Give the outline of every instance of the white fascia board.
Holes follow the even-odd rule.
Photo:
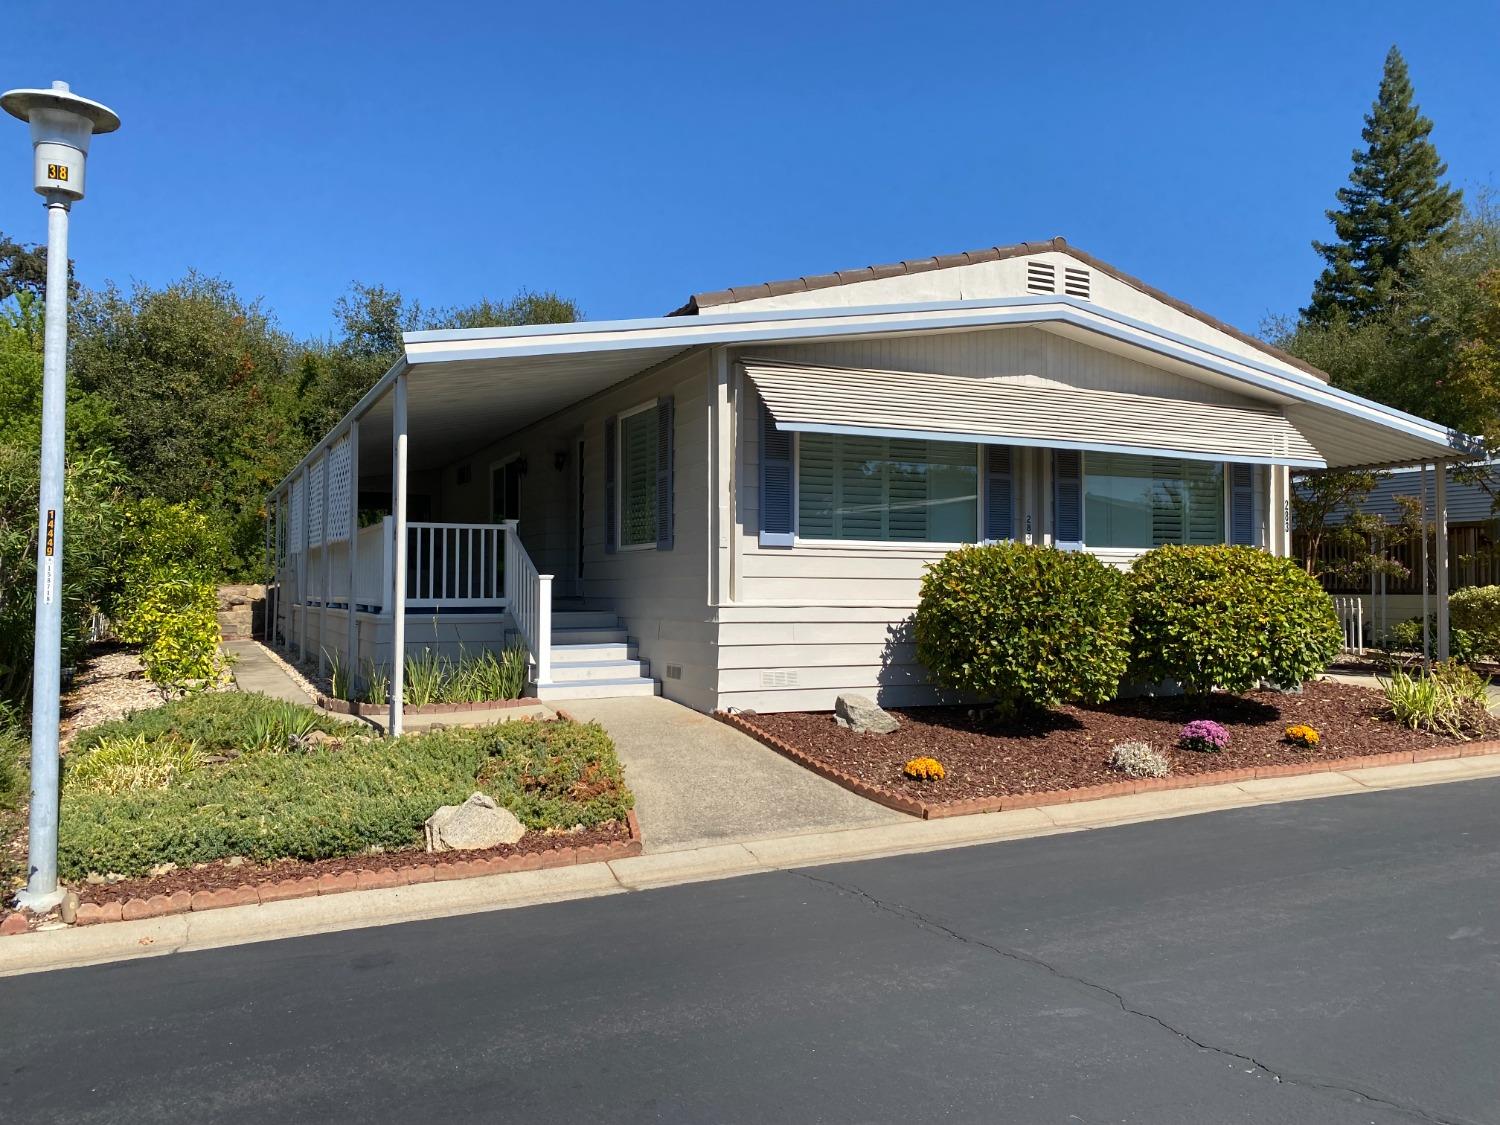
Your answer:
[[[1313,377],[1263,364],[1081,300],[1057,294],[935,303],[652,318],[619,321],[409,333],[405,337],[408,362],[414,366],[432,363],[636,349],[784,342],[892,332],[1065,323],[1209,370],[1234,380],[1392,428],[1462,456],[1473,456],[1474,440],[1439,425],[1330,386]]]
[[[408,364],[404,356],[394,362],[386,372],[356,403],[337,424],[314,445],[292,470],[288,472],[266,497],[268,501],[273,499],[317,456],[345,432],[349,430],[353,422],[367,412],[390,387]],[[354,481],[353,486],[357,493],[358,482]],[[355,502],[357,508],[357,496]]]

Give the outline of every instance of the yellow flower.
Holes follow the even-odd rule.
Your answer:
[[[945,770],[941,763],[932,757],[919,757],[908,761],[903,768],[903,772],[908,778],[927,781],[940,780],[945,777]]]
[[[1296,724],[1286,728],[1284,734],[1285,739],[1289,742],[1307,749],[1316,748],[1320,742],[1320,736],[1317,730],[1305,724]]]

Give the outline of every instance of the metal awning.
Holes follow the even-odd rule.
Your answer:
[[[801,364],[747,358],[742,365],[780,429],[796,432],[837,433],[1098,451],[1321,468],[1328,462],[1277,405],[1203,401],[1018,382],[1014,380]]]

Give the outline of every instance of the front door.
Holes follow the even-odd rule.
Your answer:
[[[491,522],[496,523],[509,519],[520,519],[520,499],[521,463],[518,457],[492,467],[490,496]]]

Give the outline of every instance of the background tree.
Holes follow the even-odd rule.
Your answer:
[[[18,243],[0,231],[0,302],[18,294],[27,293],[40,298],[45,296],[47,251],[45,246],[33,243]],[[77,296],[79,285],[72,269],[70,260],[69,284],[70,296]]]
[[[1361,131],[1366,148],[1354,151],[1350,183],[1337,191],[1338,208],[1326,212],[1335,229],[1337,241],[1313,243],[1327,265],[1314,286],[1311,303],[1303,312],[1305,320],[1326,325],[1342,316],[1353,323],[1385,309],[1411,274],[1410,254],[1441,242],[1461,209],[1461,194],[1441,181],[1447,170],[1430,138],[1432,123],[1414,103],[1412,86],[1404,58],[1394,45],[1387,55],[1377,97]]]

